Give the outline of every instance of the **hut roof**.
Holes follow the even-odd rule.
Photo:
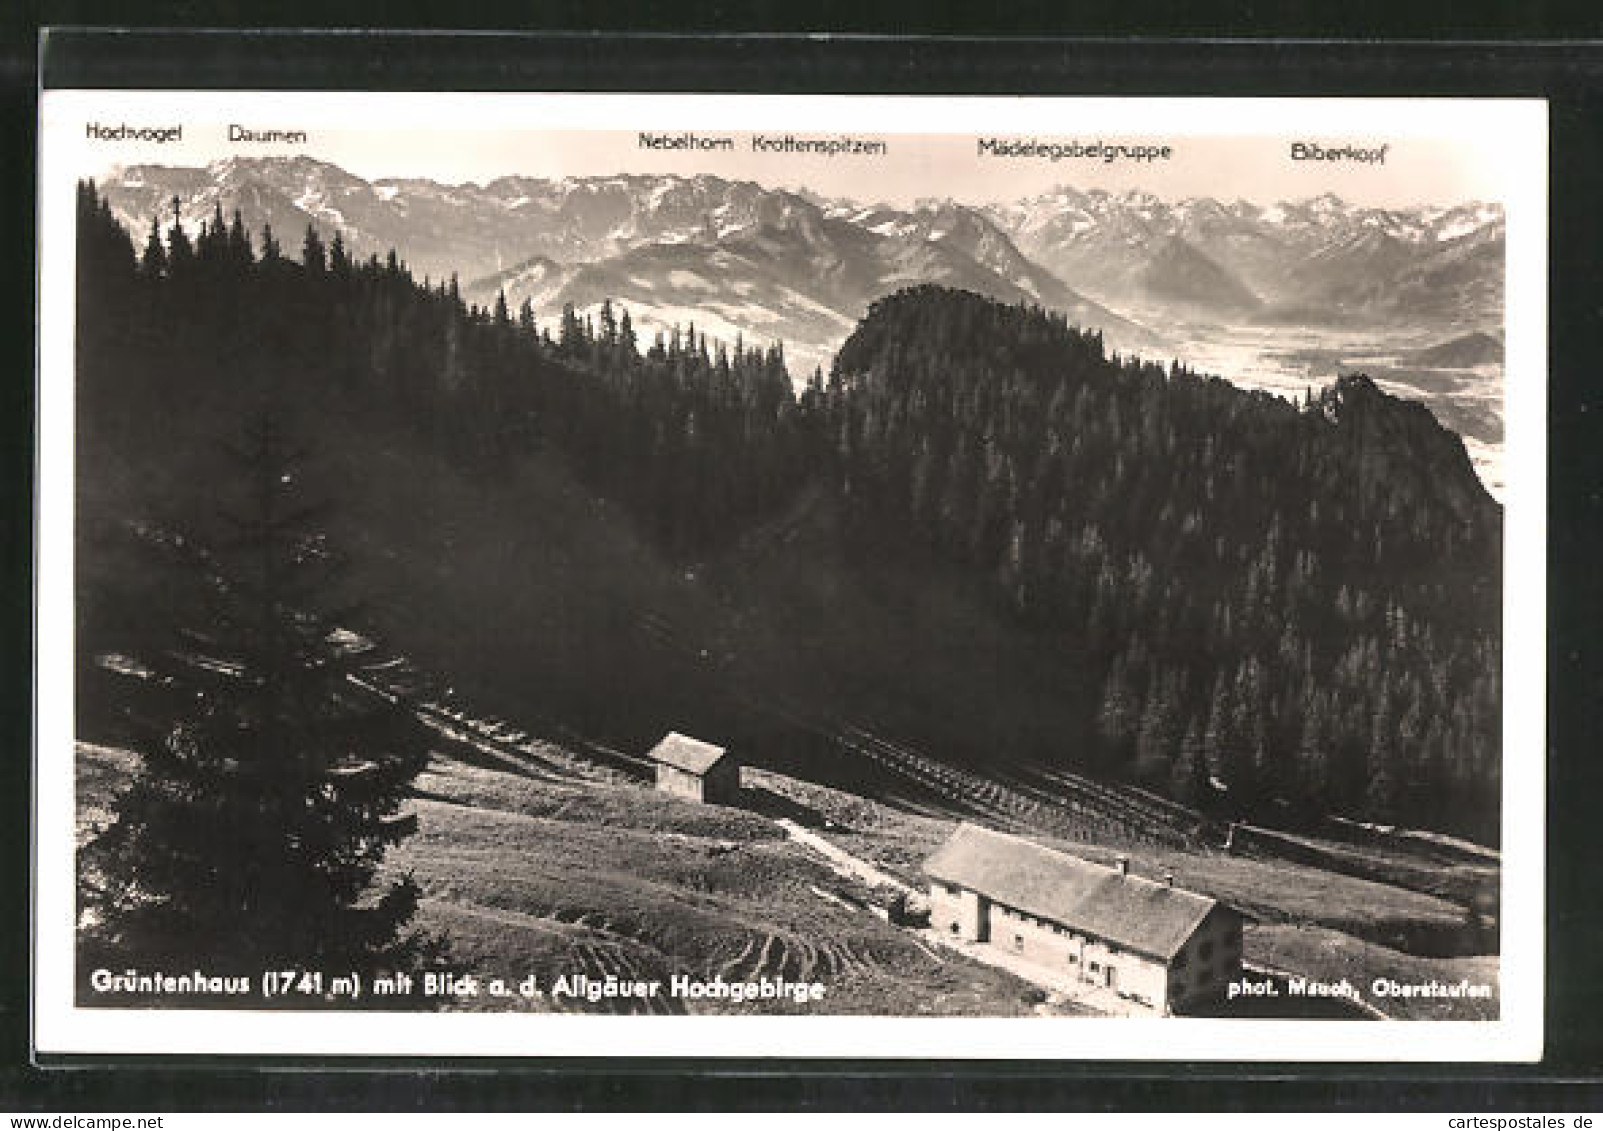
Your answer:
[[[976,891],[1002,904],[1099,937],[1140,953],[1166,960],[1173,957],[1218,903],[1213,898],[1121,872],[1018,838],[964,822],[925,863],[925,872],[935,879]]]
[[[692,774],[703,775],[727,755],[724,748],[674,732],[671,732],[650,751],[649,756],[652,760]]]

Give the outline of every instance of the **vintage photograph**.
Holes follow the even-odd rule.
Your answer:
[[[575,1015],[1067,1020],[1085,1049],[1128,1020],[1199,1020],[1238,1050],[1262,1022],[1332,1023],[1361,1048],[1366,1025],[1506,1022],[1508,897],[1541,873],[1504,874],[1511,839],[1540,837],[1541,705],[1509,703],[1507,508],[1540,495],[1542,471],[1505,442],[1518,399],[1540,406],[1539,320],[1514,329],[1515,278],[1518,208],[1542,205],[1543,170],[1512,162],[1479,107],[1353,108],[1348,120],[1175,109],[1172,129],[1086,113],[838,104],[832,113],[670,112],[594,99],[569,120],[536,95],[457,100],[455,116],[243,94],[131,99],[71,91],[46,107],[46,248],[66,289],[44,372],[69,431],[52,435],[70,509],[60,664],[71,749],[39,751],[62,790],[57,931],[62,1010],[76,1018],[304,1012],[389,1018],[527,1014],[553,1035]]]

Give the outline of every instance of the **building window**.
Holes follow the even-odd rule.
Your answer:
[[[1015,950],[1021,951],[1023,950],[1024,942],[1022,935],[1016,935],[1014,937],[1014,944]]]
[[[1068,962],[1070,965],[1074,965],[1078,963],[1078,956],[1072,953],[1068,954]]]
[[[1101,967],[1099,963],[1095,961],[1091,961],[1089,964],[1090,973],[1097,974],[1101,972]]]

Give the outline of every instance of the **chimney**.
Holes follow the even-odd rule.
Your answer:
[[[1163,877],[1165,886],[1171,888],[1174,886],[1174,875],[1172,871],[1166,870]]]
[[[1123,854],[1116,856],[1116,865],[1119,876],[1124,877],[1128,875],[1129,865],[1129,857]]]

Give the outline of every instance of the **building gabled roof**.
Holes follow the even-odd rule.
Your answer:
[[[671,731],[648,755],[652,761],[700,776],[704,775],[726,756],[726,749],[721,747]]]
[[[964,822],[923,865],[931,878],[981,893],[994,901],[1156,958],[1171,959],[1218,904],[1213,898],[1121,872],[1018,838]]]

